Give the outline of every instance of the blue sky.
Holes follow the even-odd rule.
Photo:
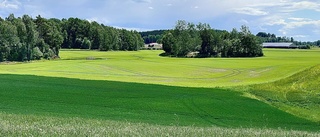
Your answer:
[[[0,17],[5,18],[11,13],[14,13],[16,17],[26,14],[36,17],[38,15],[47,18],[63,18],[76,17],[105,24],[111,26],[141,31],[159,29],[168,29],[173,28],[177,20],[184,20],[196,23],[200,22],[210,24],[212,28],[228,30],[229,32],[233,28],[240,28],[241,24],[249,26],[251,32],[255,34],[261,31],[273,33],[279,36],[284,36],[293,37],[297,40],[306,41],[311,41],[320,40],[320,0],[230,0],[0,0]]]

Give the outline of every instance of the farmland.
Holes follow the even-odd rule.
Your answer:
[[[254,58],[170,58],[158,56],[162,51],[110,52],[67,50],[61,51],[61,59],[49,61],[44,60],[27,63],[1,63],[0,68],[0,130],[0,135],[40,135],[50,134],[58,136],[65,135],[70,136],[85,135],[125,135],[142,136],[146,135],[163,136],[209,136],[213,134],[224,136],[252,136],[256,135],[267,136],[319,136],[319,90],[318,81],[319,69],[317,60],[320,56],[320,50],[279,50],[269,49],[264,51],[266,57]],[[140,131],[147,127],[148,131]],[[280,98],[286,93],[286,98]],[[294,82],[298,86],[291,86]],[[306,77],[300,80],[302,76]]]
[[[109,52],[87,51],[61,51],[61,60],[53,61],[39,61],[31,63],[25,63],[5,66],[0,68],[0,73],[7,74],[25,74],[43,76],[63,77],[70,78],[75,78],[91,80],[106,80],[128,82],[146,83],[176,86],[193,87],[219,87],[243,85],[269,82],[281,79],[315,65],[318,64],[319,50],[303,51],[305,50],[265,50],[265,57],[257,58],[209,58],[205,59],[193,58],[170,58],[157,56],[163,51],[148,51],[126,52]]]

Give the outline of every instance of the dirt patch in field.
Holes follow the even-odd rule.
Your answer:
[[[210,69],[209,72],[217,72],[215,73],[220,72],[225,72],[229,70],[223,69]]]
[[[249,76],[252,77],[257,77],[261,75],[262,73],[272,70],[272,68],[268,68],[261,70],[257,71],[253,70],[249,72]]]
[[[243,82],[240,80],[233,80],[230,82],[236,83]]]
[[[87,57],[86,56],[86,60],[107,60],[107,58],[99,58],[91,56]]]

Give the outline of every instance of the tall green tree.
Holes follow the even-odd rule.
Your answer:
[[[201,45],[200,54],[204,56],[210,56],[210,54],[212,50],[211,48],[212,48],[213,35],[212,34],[210,30],[206,29],[202,30],[201,29],[200,36],[202,41]]]
[[[243,48],[243,51],[241,56],[248,57],[264,56],[263,55],[262,50],[262,46],[260,46],[260,44],[254,35],[252,34],[247,26],[242,26],[241,29],[240,36],[241,44]]]
[[[32,49],[33,49],[35,45],[38,40],[38,36],[39,36],[38,32],[36,30],[36,26],[31,17],[27,15],[23,15],[22,17],[22,21],[23,21],[26,27],[26,33],[27,35],[25,43],[26,43],[27,51],[27,60],[29,61],[33,59],[32,53]]]
[[[101,25],[96,22],[92,22],[90,28],[90,30],[89,35],[92,42],[91,45],[91,49],[98,49],[102,46],[103,42],[103,37],[104,29]]]
[[[189,23],[183,20],[178,20],[180,21],[177,21],[176,25],[173,31],[173,34],[176,40],[175,44],[173,47],[173,48],[172,52],[174,56],[178,56],[181,57],[186,55],[190,52],[195,51],[197,48],[201,43],[200,36],[199,38],[199,33],[195,24],[191,23]]]
[[[20,42],[17,31],[16,27],[9,21],[2,21],[0,24],[0,61],[4,61],[9,60],[14,57],[11,56],[15,55],[14,56],[18,54],[16,50],[15,49],[20,48],[18,47]],[[14,50],[10,50],[13,49],[14,49]]]
[[[175,44],[175,39],[172,33],[171,32],[167,32],[166,35],[165,33],[162,39],[163,49],[165,52],[165,53],[169,55],[172,54],[173,47]]]

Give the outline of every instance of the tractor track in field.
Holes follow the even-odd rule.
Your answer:
[[[232,118],[217,116],[212,115],[210,112],[208,112],[202,108],[198,105],[197,104],[194,99],[195,97],[188,98],[190,99],[184,98],[182,99],[182,103],[184,106],[185,107],[200,118],[201,119],[206,122],[212,125],[219,126],[229,126],[223,123],[224,120],[233,120]],[[213,105],[212,107],[214,107]]]
[[[178,77],[169,77],[165,76],[149,75],[140,75],[143,76],[155,77],[168,78],[186,79],[203,80],[216,80],[234,76],[239,75],[242,73],[242,70],[238,69],[234,69],[218,68],[212,68],[215,69],[231,71],[231,73],[221,76],[219,76],[212,78],[194,78]],[[163,64],[163,63],[155,61],[145,60],[145,58],[141,56],[136,55],[132,55],[132,56],[137,58],[139,60],[146,62],[152,63]],[[186,67],[190,66],[202,68],[208,68],[208,66],[197,65],[193,64],[182,64],[178,63],[180,64],[176,64],[182,66],[188,66]]]
[[[141,78],[155,78],[159,80],[166,80],[166,79],[170,81],[181,80],[209,80],[214,81],[218,80],[237,76],[242,74],[246,70],[235,68],[215,68],[197,64],[178,63],[174,65],[176,65],[184,67],[193,67],[196,69],[194,70],[201,69],[210,71],[210,69],[213,69],[212,73],[216,73],[213,71],[217,70],[217,73],[219,70],[227,72],[224,75],[221,71],[222,75],[209,77],[204,78],[200,76],[197,76],[197,74],[182,76],[173,76],[159,75],[150,73],[146,73],[142,71],[131,70],[130,68],[126,68],[117,66],[115,65],[101,64],[91,64],[96,66],[98,67],[94,67],[90,66],[90,62],[86,61],[88,60],[84,60],[78,63],[83,64],[89,63],[89,65],[79,65],[75,64],[75,65],[70,67],[80,68],[84,71],[71,71],[64,69],[61,67],[63,69],[58,70],[42,70],[38,68],[38,70],[35,66],[33,71],[40,72],[51,72],[64,73],[74,75],[78,74],[91,75],[110,76],[134,77]],[[131,59],[150,63],[159,64],[172,64],[172,62],[161,62],[157,61],[149,60],[145,57],[137,55],[132,55],[130,56],[135,59]],[[260,68],[249,69],[248,71],[253,71]],[[209,74],[212,72],[204,72]],[[118,71],[119,73],[116,72]]]
[[[161,76],[157,75],[147,74],[140,72],[124,68],[113,66],[103,65],[98,66],[103,69],[93,69],[93,67],[88,66],[80,67],[84,70],[83,72],[79,71],[69,71],[61,69],[62,70],[46,70],[36,69],[32,71],[39,72],[54,72],[70,74],[89,74],[93,75],[110,76],[133,76],[149,78],[172,79],[177,79],[184,80],[182,79],[191,80],[216,80],[225,78],[230,77],[236,76],[240,74],[241,74],[241,70],[235,69],[222,69],[232,72],[225,75],[214,77],[209,78],[193,77],[185,77],[165,76]],[[117,70],[123,72],[128,74],[124,74],[116,73],[112,72],[112,70]],[[186,66],[188,65],[182,64],[182,66]],[[202,65],[202,68],[209,68],[207,67],[203,67]],[[78,67],[79,69],[79,65],[74,67]],[[220,69],[218,68],[213,68],[216,69]],[[103,70],[107,70],[107,72],[105,71]],[[152,62],[155,63],[157,62]]]
[[[195,103],[193,99],[194,98],[187,100],[185,97],[182,101],[183,105],[189,110],[193,113],[195,114],[200,118],[206,122],[210,124],[214,124],[213,125],[216,123],[212,122],[209,118],[208,120],[208,116],[213,117],[211,114],[204,111],[195,105]],[[203,113],[205,114],[202,114]]]
[[[154,78],[167,79],[171,79],[184,80],[182,79],[191,80],[216,80],[235,76],[241,74],[241,70],[236,69],[232,69],[214,68],[215,69],[230,71],[231,72],[221,76],[207,78],[195,77],[184,77],[166,76],[162,76],[150,74],[148,74],[141,72],[128,69],[120,67],[108,65],[102,65],[98,66],[102,69],[98,69],[94,67],[78,65],[75,65],[70,67],[80,68],[84,71],[70,71],[63,69],[63,65],[60,70],[44,70],[40,69],[43,68],[38,66],[36,67],[32,67],[30,68],[35,69],[31,71],[38,72],[53,72],[71,74],[81,74],[109,76],[132,76],[150,78]],[[146,60],[145,57],[140,56],[136,55],[130,55],[133,57],[137,60],[146,62],[159,64],[163,64],[163,63],[155,61]],[[192,64],[180,64],[182,63],[178,64],[177,65],[189,67],[197,67],[205,69],[209,68],[206,66],[204,66]],[[112,72],[115,70],[117,70],[121,72],[124,72],[124,74]],[[88,63],[86,59],[82,61],[78,63]],[[14,70],[7,70],[10,71],[16,71]],[[45,67],[45,65],[42,66]],[[103,71],[106,70],[108,71]]]
[[[63,69],[59,70],[46,70],[36,69],[33,71],[40,72],[54,72],[70,74],[89,74],[93,75],[112,76],[135,76],[139,77],[152,78],[169,79],[173,79],[184,80],[182,79],[191,80],[215,80],[222,79],[228,77],[232,77],[241,74],[241,71],[237,69],[231,69],[215,68],[213,69],[218,69],[230,71],[231,73],[226,74],[226,75],[208,78],[194,77],[185,77],[165,76],[161,76],[157,75],[149,74],[124,68],[105,64],[101,65],[98,66],[101,68],[103,69],[98,69],[94,67],[78,65],[71,66],[74,67],[83,69],[83,72],[79,71],[67,71]],[[139,56],[133,55],[134,57],[139,58],[139,60],[151,63],[162,64],[164,63],[162,63],[154,61],[148,61],[144,60],[144,58]],[[197,65],[183,64],[179,64],[177,65],[184,66],[192,66],[206,69],[208,67]],[[127,74],[124,74],[117,73],[111,72],[114,70],[118,70]],[[81,62],[79,63],[88,63],[85,61]],[[103,70],[107,70],[107,72],[105,71]],[[38,67],[33,67],[36,68]]]

